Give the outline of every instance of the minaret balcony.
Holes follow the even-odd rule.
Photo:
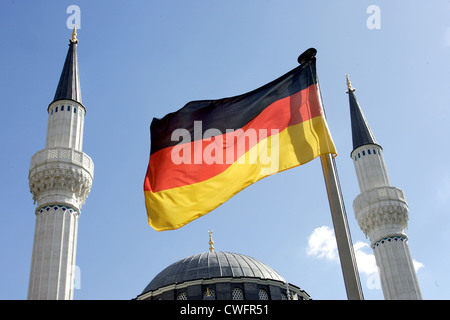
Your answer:
[[[88,155],[83,152],[75,150],[70,148],[59,147],[57,148],[50,148],[41,150],[34,154],[31,160],[30,167],[30,172],[36,167],[43,164],[49,162],[60,162],[77,165],[84,168],[93,178],[94,172],[94,164],[92,160]]]
[[[404,192],[400,189],[390,186],[385,186],[372,189],[362,193],[356,197],[353,203],[354,213],[360,227],[366,236],[368,236],[373,241],[378,240],[378,238],[397,234],[403,234],[409,218],[408,206]]]
[[[30,191],[33,195],[34,200],[39,206],[51,204],[64,204],[69,205],[79,210],[89,195],[92,184],[94,172],[94,164],[91,158],[82,152],[69,148],[58,147],[45,149],[38,151],[31,159],[29,175],[29,181]]]

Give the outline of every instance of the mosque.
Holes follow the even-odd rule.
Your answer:
[[[78,40],[75,27],[69,42],[69,48],[54,98],[48,107],[48,122],[45,148],[39,151],[32,157],[29,172],[29,187],[36,205],[36,222],[28,294],[28,300],[73,300],[78,219],[83,205],[90,192],[94,175],[94,164],[91,158],[82,151],[85,107],[82,103],[78,70],[77,49]],[[409,217],[407,202],[403,191],[390,185],[382,148],[377,142],[363,114],[347,76],[353,143],[351,158],[354,164],[361,193],[354,201],[353,206],[356,218],[361,229],[369,237],[379,270],[384,297],[388,300],[414,300],[422,298],[409,249],[405,231]],[[311,300],[309,294],[301,288],[288,282],[271,267],[252,257],[238,253],[214,251],[213,240],[210,232],[209,251],[192,255],[171,264],[154,277],[141,293],[137,293],[136,300]]]
[[[163,270],[150,282],[136,299],[141,300],[220,300],[309,300],[310,296],[305,291],[294,285],[287,283],[283,277],[270,267],[260,261],[242,254],[227,252],[214,252],[212,233],[210,233],[209,252],[199,253],[180,260],[172,264]]]

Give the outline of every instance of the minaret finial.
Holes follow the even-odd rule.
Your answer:
[[[71,37],[70,42],[75,43],[75,44],[78,43],[78,39],[76,38],[77,34],[76,30],[76,26],[75,24],[73,30],[72,35],[72,39]]]
[[[349,77],[349,76],[350,75],[346,74],[347,86],[349,91],[347,93],[351,91],[352,92],[356,90],[352,87]]]
[[[208,231],[210,240],[209,241],[209,246],[210,244],[209,250],[210,252],[214,252],[214,245],[213,247],[214,241],[212,239],[212,235],[213,231]]]

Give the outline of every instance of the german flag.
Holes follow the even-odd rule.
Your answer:
[[[160,119],[153,119],[150,129],[151,135],[151,147],[149,163],[144,183],[145,200],[149,224],[157,231],[177,229],[215,209],[243,189],[261,179],[272,174],[306,163],[319,156],[327,153],[336,154],[336,150],[328,128],[321,101],[316,72],[315,57],[312,60],[294,69],[277,79],[251,92],[238,96],[216,100],[205,100],[189,102],[183,108]]]

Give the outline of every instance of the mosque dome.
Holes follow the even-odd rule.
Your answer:
[[[136,299],[141,300],[201,300],[205,299],[230,300],[271,300],[296,299],[301,300],[310,299],[309,295],[298,287],[288,283],[283,277],[272,268],[258,260],[243,254],[228,252],[217,252],[211,251],[191,255],[170,265],[155,276]]]

